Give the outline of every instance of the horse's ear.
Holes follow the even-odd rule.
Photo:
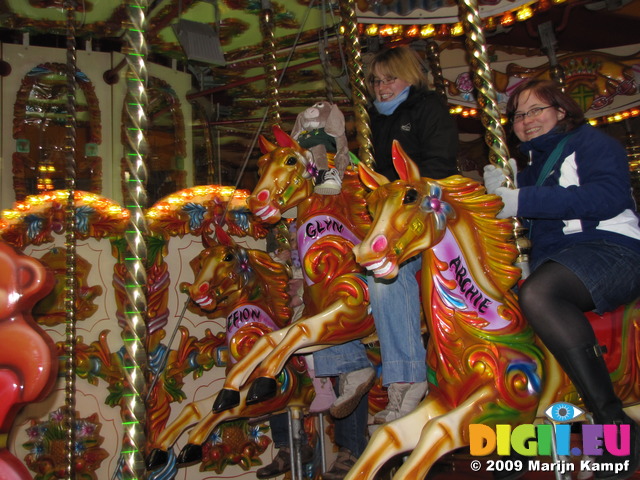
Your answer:
[[[300,148],[298,143],[278,125],[273,125],[272,128],[273,133],[279,146],[287,148],[288,147],[295,148],[299,150]]]
[[[259,146],[261,151],[263,155],[269,153],[277,148],[277,146],[269,141],[262,135],[260,135],[259,138]]]
[[[216,224],[215,225],[215,234],[219,244],[229,247],[234,245],[234,241],[233,240],[230,236],[220,225]]]
[[[368,189],[374,190],[380,186],[390,182],[384,175],[377,173],[369,167],[363,162],[358,162],[358,170],[359,176],[361,180],[365,185]]]
[[[216,245],[216,243],[213,238],[212,236],[207,234],[207,229],[203,227],[202,234],[202,242],[205,249],[211,248],[212,247]]]
[[[399,176],[403,181],[410,182],[415,182],[420,181],[421,176],[417,165],[410,159],[397,140],[394,140],[392,146],[392,157],[394,166]]]

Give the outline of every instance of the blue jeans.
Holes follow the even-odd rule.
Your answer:
[[[333,346],[313,353],[314,359],[314,370],[316,376],[337,376],[342,373],[346,373],[371,366],[366,353],[364,346],[358,339],[349,343]],[[365,394],[356,408],[351,414],[344,418],[334,420],[335,428],[335,441],[338,446],[348,448],[355,457],[359,457],[367,445],[368,405],[368,395]],[[286,412],[270,417],[270,423],[274,445],[278,448],[289,445],[288,433],[288,422]],[[336,395],[338,395],[339,386],[337,381],[335,387]]]
[[[351,414],[344,418],[334,420],[335,428],[334,433],[337,446],[349,449],[356,458],[360,456],[367,444],[368,402],[368,395],[365,394],[356,408]],[[269,421],[271,429],[272,439],[276,448],[280,449],[289,445],[289,437],[287,412],[272,416]]]
[[[314,352],[313,357],[315,377],[337,376],[341,374],[358,370],[372,366],[367,356],[364,345],[358,339],[350,342],[333,346]]]
[[[417,255],[408,260],[401,265],[397,277],[391,280],[379,279],[369,275],[367,279],[372,310],[380,345],[382,364],[382,381],[384,386],[401,382],[424,382],[427,378],[426,353],[421,334],[421,307],[419,286],[415,275],[421,268],[421,256]]]
[[[349,449],[356,458],[360,456],[366,447],[368,440],[367,432],[368,418],[368,394],[365,394],[354,411],[346,417],[341,419],[334,419],[335,428],[334,432],[336,446]]]
[[[317,377],[334,376],[358,370],[372,366],[367,356],[364,345],[358,339],[347,343],[333,346],[313,353],[314,370]],[[338,447],[343,447],[349,449],[355,457],[359,457],[367,445],[368,403],[368,395],[365,394],[356,408],[351,414],[344,418],[334,420],[335,428],[335,441]],[[335,383],[336,396],[339,396],[339,382]]]

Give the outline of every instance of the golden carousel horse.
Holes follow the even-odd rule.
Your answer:
[[[470,445],[470,425],[479,423],[493,429],[497,424],[514,426],[533,423],[554,402],[578,401],[575,390],[550,353],[545,350],[524,319],[512,290],[521,273],[513,264],[517,253],[513,244],[511,221],[494,218],[502,206],[499,196],[486,194],[484,187],[473,180],[458,175],[437,181],[420,177],[419,170],[398,145],[394,144],[394,164],[401,180],[391,182],[360,163],[361,178],[373,192],[366,198],[374,220],[368,234],[354,249],[357,261],[382,278],[394,278],[402,261],[422,253],[421,292],[429,333],[427,361],[432,374],[430,392],[413,412],[376,430],[363,453],[344,480],[372,479],[383,464],[399,453],[412,452],[393,478],[404,480],[423,480],[436,460],[448,452]],[[621,397],[630,415],[640,420],[640,397],[639,366],[640,324],[637,303],[626,306],[621,325],[610,327],[617,333],[616,356],[607,360],[617,394]]]
[[[288,290],[291,273],[290,267],[273,259],[264,251],[240,247],[222,228],[216,227],[217,245],[203,235],[204,250],[191,263],[195,276],[194,283],[181,285],[181,290],[187,292],[193,302],[210,317],[227,317],[226,335],[230,362],[229,368],[250,352],[259,338],[283,327],[290,322],[292,315]],[[151,443],[153,448],[146,460],[148,470],[155,470],[169,462],[169,450],[185,429],[197,422],[189,432],[188,442],[177,457],[177,467],[186,466],[202,460],[202,446],[212,431],[222,422],[239,418],[253,418],[283,410],[289,406],[309,407],[314,395],[314,390],[303,359],[294,356],[277,379],[276,393],[270,401],[248,406],[246,400],[246,388],[241,391],[239,405],[222,412],[210,412],[211,397],[188,404],[172,422]]]
[[[366,192],[353,168],[345,173],[342,190],[339,195],[321,195],[313,193],[313,176],[315,169],[311,154],[276,125],[273,130],[279,145],[271,143],[262,135],[259,140],[263,155],[258,161],[260,180],[248,200],[249,209],[265,222],[276,223],[287,210],[297,207],[297,238],[304,279],[304,310],[302,316],[294,323],[260,338],[250,352],[232,368],[213,406],[214,411],[222,411],[238,404],[240,387],[251,381],[247,402],[256,403],[272,397],[276,390],[276,378],[287,360],[293,353],[307,353],[322,348],[365,337],[374,331],[373,319],[369,313],[368,291],[362,268],[355,261],[352,249],[364,236],[370,222],[364,198]]]

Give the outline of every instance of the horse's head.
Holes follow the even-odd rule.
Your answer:
[[[372,191],[367,198],[368,207],[374,221],[366,237],[353,249],[358,263],[374,273],[375,277],[392,278],[396,276],[401,263],[418,253],[438,243],[444,235],[447,221],[455,215],[451,206],[442,200],[442,190],[437,183],[421,179],[419,169],[395,140],[392,153],[394,165],[400,177],[397,181],[391,182],[385,177],[376,173],[362,163],[359,164],[360,178]]]
[[[190,263],[196,277],[193,284],[185,283],[181,284],[181,290],[189,294],[190,298],[203,310],[209,313],[233,304],[238,295],[247,283],[250,272],[247,251],[236,244],[230,236],[220,227],[216,225],[216,236],[218,243],[213,242],[207,235],[203,233],[203,243],[206,248],[194,259]]]
[[[259,136],[259,143],[263,156],[259,159],[258,164],[260,179],[252,194],[248,199],[248,206],[253,213],[264,221],[270,223],[277,223],[284,212],[300,203],[311,195],[313,190],[313,178],[316,172],[312,156],[309,151],[303,149],[300,145],[278,126],[274,126],[273,131],[279,145],[272,144],[263,136]]]

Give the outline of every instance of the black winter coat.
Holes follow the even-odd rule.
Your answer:
[[[399,105],[391,115],[382,115],[372,106],[369,111],[372,134],[373,155],[375,162],[374,167],[377,172],[384,175],[390,180],[397,180],[398,176],[393,166],[391,154],[392,140],[397,139],[407,154],[418,166],[422,176],[434,179],[441,179],[459,173],[457,166],[458,133],[455,121],[450,114],[446,105],[436,92],[416,89],[413,85],[406,100]]]

